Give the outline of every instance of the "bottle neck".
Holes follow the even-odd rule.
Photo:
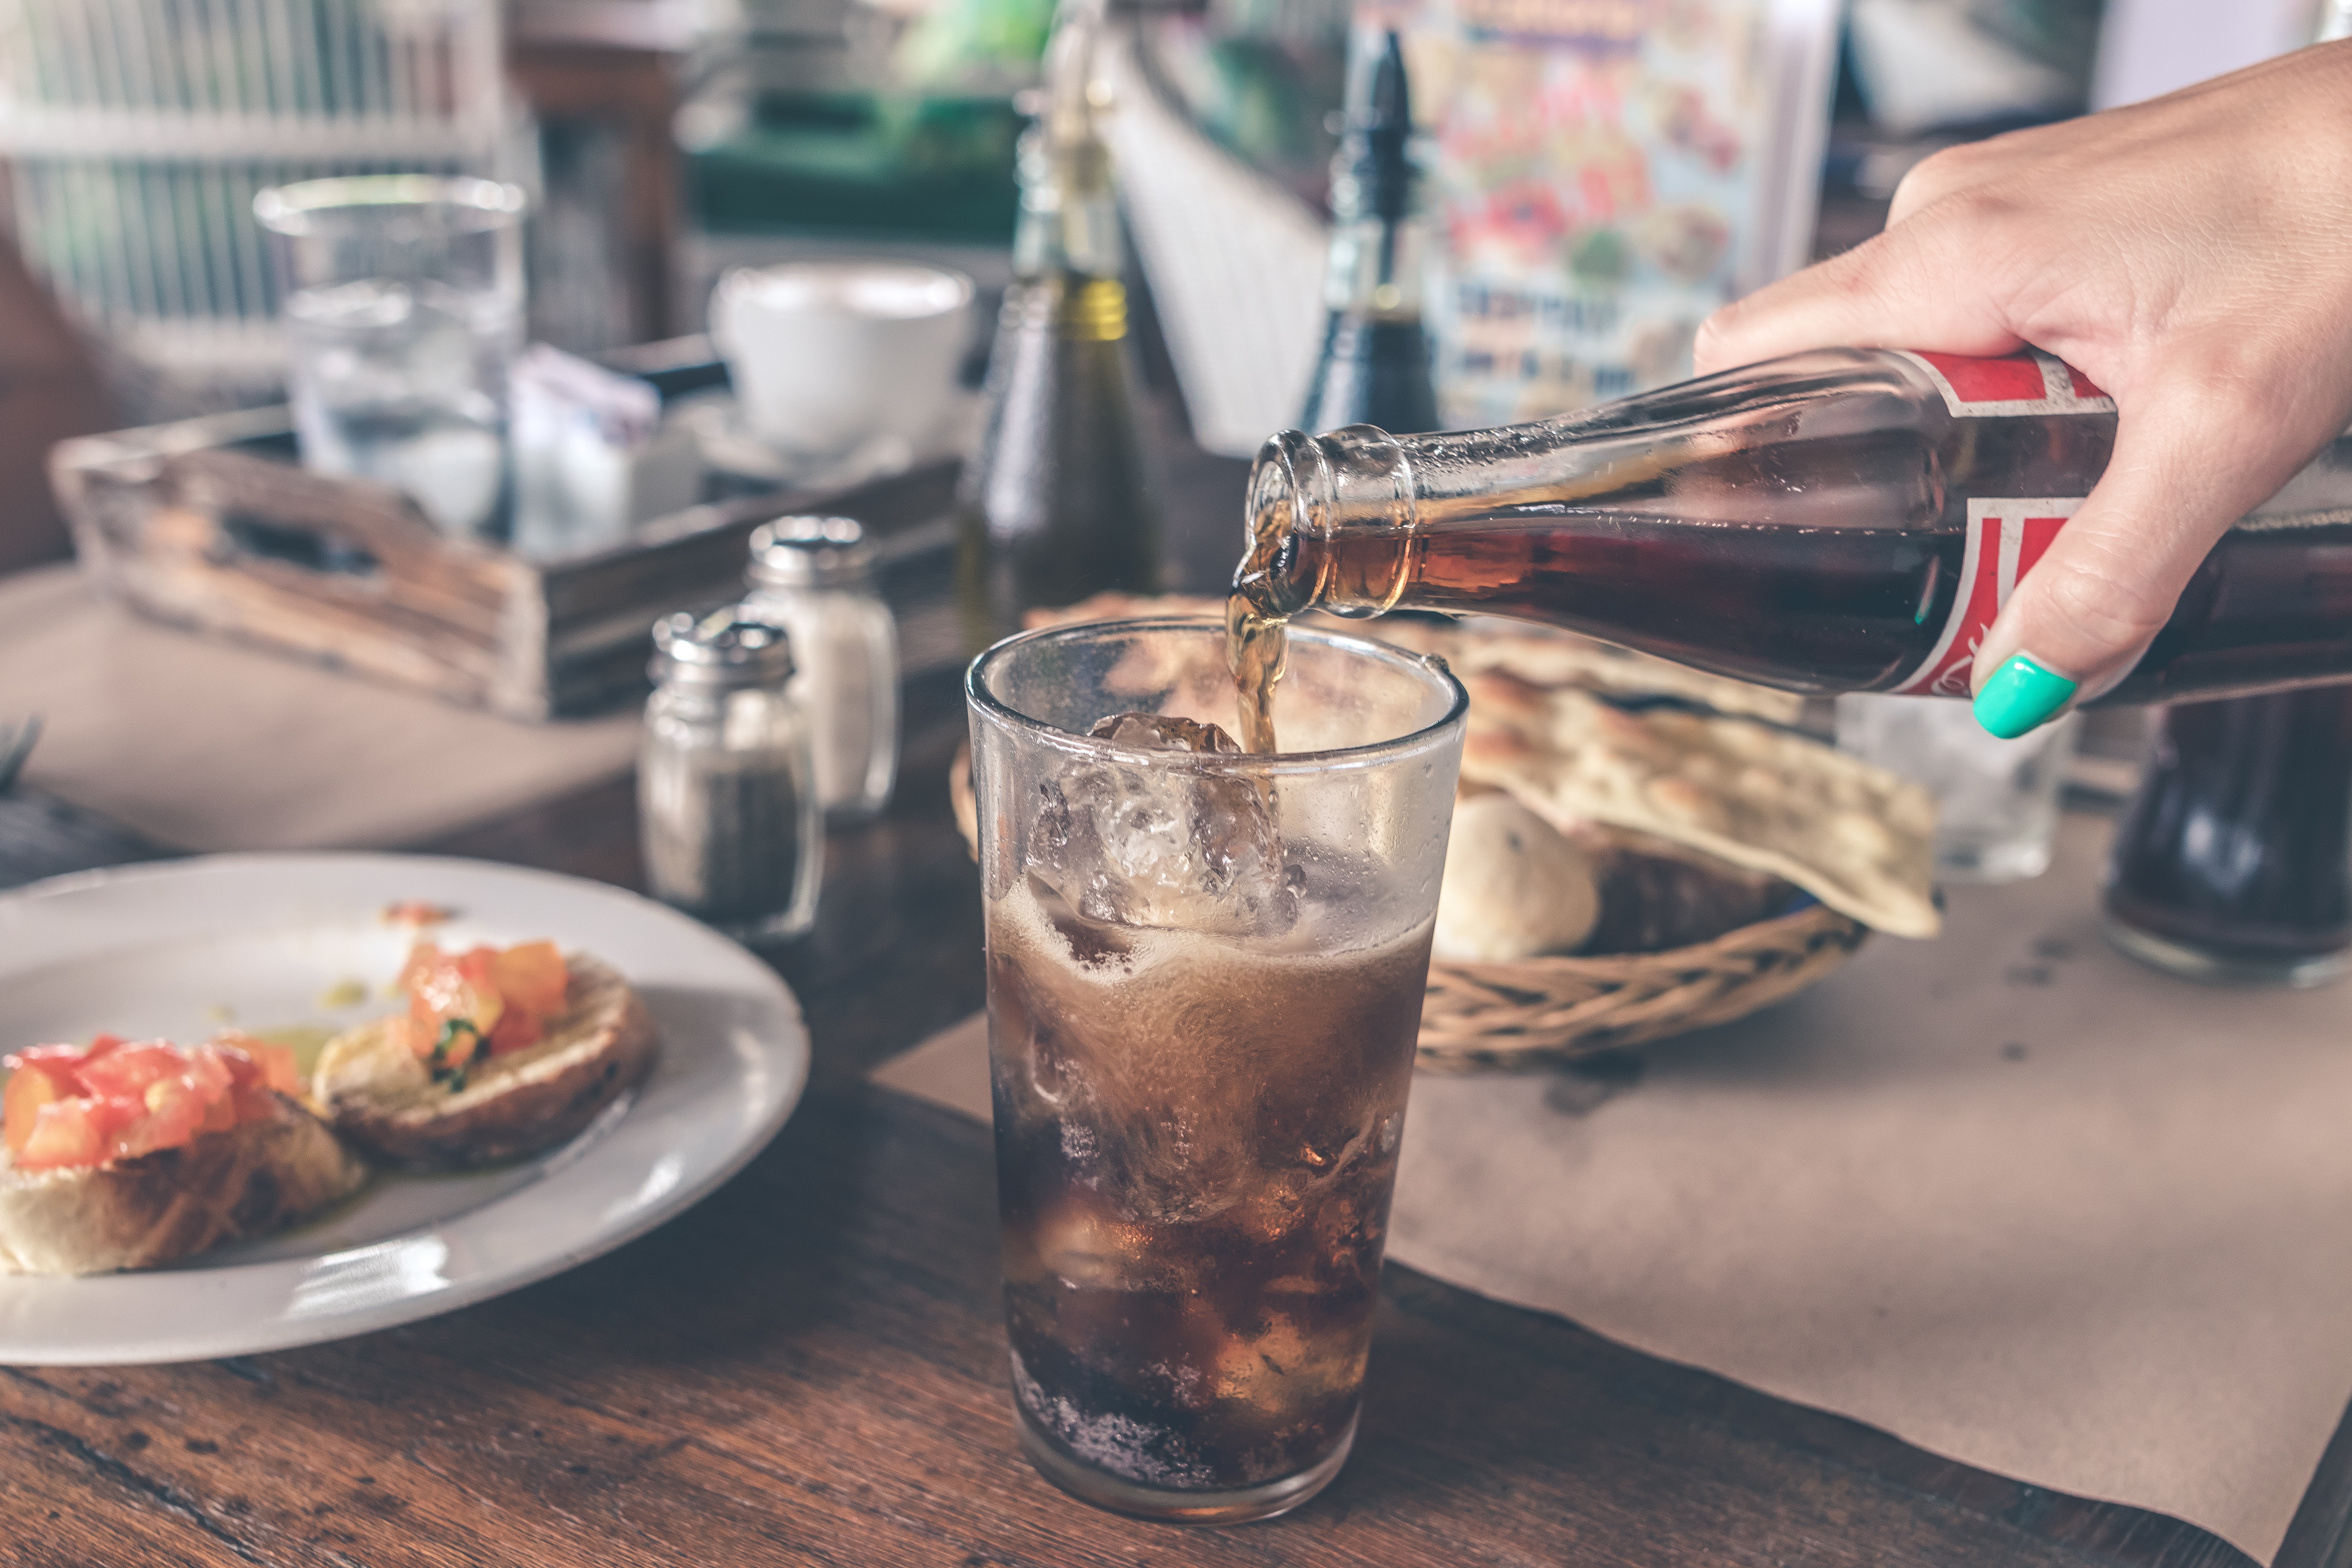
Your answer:
[[[1044,108],[1020,139],[1016,156],[1021,201],[1013,257],[1019,308],[1048,313],[1058,334],[1082,341],[1106,341],[1125,335],[1124,255],[1111,155],[1097,121],[1111,105],[1113,93],[1098,68],[1107,23],[1100,0],[1063,0],[1047,53]]]
[[[1127,333],[1127,306],[1122,277],[1125,257],[1108,149],[1088,128],[1058,141],[1051,116],[1028,129],[1020,148],[1021,206],[1013,249],[1014,290],[1005,304],[1021,329],[1082,342],[1116,341]]]
[[[1328,310],[1377,321],[1420,320],[1425,231],[1415,200],[1417,182],[1410,151],[1410,131],[1401,101],[1358,114],[1333,159],[1330,197],[1334,224],[1328,258],[1325,296]],[[1401,79],[1391,88],[1401,98]]]
[[[1015,279],[1026,282],[1066,274],[1118,279],[1124,271],[1124,253],[1108,148],[1090,133],[1070,142],[1056,144],[1043,123],[1031,127],[1021,138],[1019,159],[1021,205],[1013,250]]]

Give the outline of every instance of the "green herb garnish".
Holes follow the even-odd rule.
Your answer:
[[[435,1082],[449,1081],[453,1094],[465,1089],[467,1079],[466,1063],[451,1064],[448,1058],[461,1037],[470,1038],[474,1044],[467,1056],[468,1063],[481,1046],[480,1031],[468,1019],[454,1018],[444,1022],[430,1054],[430,1079]]]

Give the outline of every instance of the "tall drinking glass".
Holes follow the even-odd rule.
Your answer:
[[[415,174],[319,179],[265,190],[255,198],[255,215],[270,233],[289,341],[289,388],[303,463],[317,471],[376,479],[404,490],[443,531],[464,535],[492,531],[502,518],[509,480],[505,435],[509,371],[523,342],[524,298],[520,225],[527,199],[520,187],[484,180]]]
[[[1466,696],[1442,662],[1343,636],[1294,629],[1275,715],[1288,752],[1232,754],[1196,726],[1116,715],[1156,715],[1235,727],[1222,624],[1150,619],[1060,627],[1014,637],[982,654],[967,675],[985,901],[994,1112],[1013,1389],[1024,1449],[1045,1477],[1087,1501],[1143,1516],[1219,1524],[1273,1515],[1312,1497],[1343,1464],[1355,1430],[1464,730]]]

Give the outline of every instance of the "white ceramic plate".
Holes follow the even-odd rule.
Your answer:
[[[373,855],[221,856],[64,878],[0,895],[0,1050],[110,1032],[194,1041],[229,1021],[257,1032],[302,1024],[338,1027],[394,1009],[385,994],[412,935],[379,918],[388,902],[419,899],[459,911],[434,934],[445,944],[549,939],[614,963],[644,996],[663,1040],[651,1077],[572,1143],[534,1160],[459,1176],[379,1175],[352,1202],[289,1232],[214,1250],[168,1269],[71,1279],[0,1276],[0,1364],[170,1362],[259,1352],[372,1331],[456,1309],[551,1275],[615,1247],[686,1209],[743,1165],[780,1129],[805,1084],[810,1051],[795,999],[775,973],[740,947],[669,909],[607,885],[464,859]],[[337,1007],[331,991],[357,980],[367,985],[367,1000]]]

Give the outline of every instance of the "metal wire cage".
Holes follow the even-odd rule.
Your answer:
[[[16,238],[31,265],[92,331],[134,365],[172,384],[265,395],[282,374],[274,280],[251,202],[263,187],[331,174],[408,171],[529,178],[533,143],[504,86],[498,0],[0,0],[0,170]]]

